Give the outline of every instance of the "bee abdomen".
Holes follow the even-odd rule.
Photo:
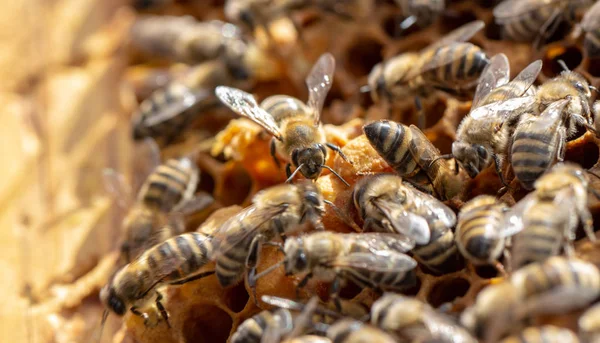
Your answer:
[[[513,266],[517,268],[530,263],[543,261],[550,257],[555,255],[559,252],[562,239],[562,235],[554,225],[550,222],[539,221],[535,222],[533,221],[528,223],[528,227],[523,231],[515,235],[513,246]]]
[[[252,239],[252,234],[249,237],[233,245],[224,242],[228,246],[224,248],[224,252],[216,259],[216,272],[217,278],[222,287],[226,287],[237,283],[243,276],[243,272],[245,269],[245,264],[248,254],[248,249]]]
[[[501,343],[554,343],[552,342],[561,343],[578,343],[580,342],[576,335],[569,329],[547,325],[548,326],[536,327],[531,327],[527,328],[517,335],[508,337],[501,341]]]
[[[501,239],[497,233],[500,229],[499,226],[502,220],[503,213],[501,207],[497,206],[490,207],[487,203],[483,206],[474,208],[462,214],[457,227],[457,244],[465,254],[478,262],[488,262],[492,259],[495,259],[501,244]]]
[[[416,258],[431,270],[437,272],[443,272],[447,264],[455,261],[458,256],[457,253],[457,248],[454,241],[454,236],[451,230],[448,229],[440,235],[436,237],[432,237],[429,244],[422,246],[415,247],[412,251]]]
[[[412,137],[407,127],[401,124],[385,120],[381,120],[364,126],[364,132],[371,144],[382,158],[401,175],[405,176],[414,174],[419,170],[417,165],[409,150],[409,146]]]
[[[504,24],[503,34],[506,39],[524,42],[532,41],[539,33],[540,29],[552,14],[555,8],[552,6],[540,6],[539,8],[509,21]]]
[[[422,74],[424,81],[429,82],[450,88],[455,88],[455,84],[462,85],[470,83],[478,79],[485,67],[489,64],[489,60],[486,54],[478,47],[470,43],[457,43],[450,45],[438,48],[433,57],[431,63],[436,63],[437,60],[442,59],[448,62],[430,69]]]
[[[191,182],[195,181],[197,170],[192,166],[192,162],[189,159],[185,158],[180,160],[172,159],[161,165],[149,176],[143,187],[144,187],[140,193],[142,202],[148,206],[166,212],[171,211],[182,199]]]
[[[274,318],[272,318],[272,313],[268,311],[264,311],[250,318],[245,321],[234,334],[231,339],[231,343],[259,343],[269,322],[272,322]]]
[[[533,183],[546,171],[553,161],[554,153],[552,148],[556,143],[552,133],[546,135],[527,132],[518,132],[515,136],[511,153],[511,162],[515,175],[525,188],[530,189],[533,187]]]

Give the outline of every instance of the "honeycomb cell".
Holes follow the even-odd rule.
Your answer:
[[[382,61],[382,53],[383,45],[373,37],[364,36],[356,38],[354,42],[347,50],[345,54],[347,59],[345,65],[347,71],[352,75],[356,77],[360,77],[368,74],[376,64]]]
[[[437,282],[430,291],[427,300],[432,306],[436,308],[447,303],[452,303],[456,299],[465,295],[468,291],[470,287],[470,282],[462,277],[452,277],[450,278],[446,278]]]
[[[574,70],[581,64],[583,57],[581,50],[575,46],[564,47],[562,46],[551,46],[547,51],[543,60],[544,64],[542,70],[543,74],[549,77],[553,77],[559,74],[564,70],[558,61],[563,60],[570,70]]]
[[[220,308],[216,306],[208,304],[199,304],[190,308],[188,312],[188,316],[183,323],[182,334],[185,342],[213,343],[214,342],[225,342],[227,339],[231,330],[233,322],[231,316]]]

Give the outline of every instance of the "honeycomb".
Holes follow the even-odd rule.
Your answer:
[[[97,338],[102,310],[97,293],[109,277],[115,262],[119,222],[126,212],[115,207],[97,182],[101,169],[110,166],[135,179],[135,165],[128,121],[136,103],[183,72],[185,67],[146,55],[128,45],[126,32],[140,15],[191,15],[200,20],[224,19],[222,1],[165,1],[165,5],[140,14],[123,1],[65,0],[36,10],[63,24],[50,34],[59,43],[42,64],[34,59],[24,69],[2,65],[7,80],[16,80],[1,93],[10,105],[4,110],[22,115],[37,110],[42,113],[43,132],[28,132],[38,144],[50,144],[44,133],[60,138],[57,151],[45,154],[38,145],[26,160],[19,160],[24,168],[34,165],[40,176],[30,183],[12,174],[6,176],[28,191],[20,195],[15,187],[1,194],[2,205],[12,201],[19,205],[2,215],[5,225],[23,233],[6,233],[6,244],[41,250],[22,260],[15,248],[0,263],[12,285],[7,290],[13,312],[0,328],[16,341],[51,342],[88,342]],[[396,37],[395,26],[403,16],[393,1],[377,0],[371,14],[354,22],[340,20],[313,9],[295,12],[293,18],[303,31],[301,37],[288,37],[285,25],[273,54],[279,54],[285,72],[277,79],[258,80],[248,89],[260,99],[272,94],[287,94],[307,99],[303,78],[312,61],[327,50],[336,57],[337,65],[333,84],[322,115],[328,140],[342,147],[353,166],[331,153],[327,163],[353,185],[363,175],[392,171],[362,136],[363,123],[385,117],[407,124],[418,124],[412,98],[394,105],[389,114],[359,91],[373,65],[400,52],[420,50],[449,31],[475,19],[483,20],[487,27],[471,40],[491,55],[505,52],[511,63],[512,76],[536,58],[545,61],[539,81],[553,77],[562,70],[557,61],[563,59],[568,67],[585,75],[595,87],[600,87],[600,60],[591,60],[584,56],[581,38],[572,37],[567,29],[561,27],[549,43],[536,52],[530,44],[500,41],[500,28],[494,24],[491,11],[496,0],[448,0],[448,10],[435,24],[423,29],[410,29],[404,37]],[[285,180],[285,172],[276,169],[269,155],[269,137],[247,119],[236,118],[229,110],[219,109],[206,113],[174,143],[161,150],[162,159],[193,152],[202,174],[198,190],[214,195],[213,213],[187,218],[187,230],[209,230],[248,204],[255,192]],[[250,288],[245,283],[223,290],[213,276],[166,290],[166,307],[170,314],[170,329],[163,322],[154,327],[146,327],[141,318],[128,314],[123,319],[110,315],[102,334],[102,342],[225,342],[241,322],[264,308],[250,297]],[[458,314],[473,302],[479,291],[499,278],[493,268],[475,266],[467,262],[463,269],[439,276],[417,268],[418,286],[408,292],[436,307],[451,303],[450,314]],[[470,108],[470,102],[439,93],[425,99],[426,135],[442,153],[449,153],[458,125]],[[591,134],[582,132],[567,145],[566,159],[598,172],[599,140]],[[446,203],[457,211],[463,203],[480,194],[495,194],[503,186],[491,167],[472,180],[465,178],[464,193]],[[327,172],[316,181],[324,196],[360,224],[350,197],[352,191]],[[277,270],[257,282],[257,293],[295,298],[295,280]],[[341,296],[369,306],[379,295],[349,284],[343,288]],[[600,266],[600,252],[579,231],[576,254]],[[549,324],[575,329],[579,312],[536,319],[536,324]],[[349,233],[353,230],[328,207],[323,221],[326,229]],[[258,272],[283,257],[273,248],[263,248]],[[527,194],[513,181],[502,199],[511,205]],[[58,182],[61,163],[80,170],[66,186]],[[30,39],[43,29],[43,23],[36,24],[37,29],[15,38],[15,52],[26,50],[20,40]],[[594,198],[589,199],[596,230],[600,224],[600,203]],[[16,8],[14,22],[24,18],[34,25],[26,8]],[[318,283],[308,286],[325,299],[327,295],[327,285]],[[90,159],[89,148],[76,148],[101,144],[101,153]],[[62,118],[71,125],[51,126],[48,118]],[[53,261],[32,268],[49,250]],[[91,137],[84,137],[79,131],[90,128]],[[73,114],[71,118],[60,117],[65,110]],[[33,9],[40,1],[27,0]],[[256,39],[265,41],[264,33],[258,33]],[[66,20],[76,13],[78,20]],[[82,109],[71,109],[73,102]]]

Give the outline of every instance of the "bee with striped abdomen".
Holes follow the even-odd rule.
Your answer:
[[[166,145],[175,139],[204,111],[220,104],[214,95],[214,89],[217,85],[230,84],[235,80],[226,72],[222,63],[217,61],[208,61],[190,69],[183,78],[173,81],[163,88],[156,90],[146,99],[142,101],[132,117],[133,137],[137,141],[149,137],[162,141],[162,145]]]
[[[497,261],[504,250],[505,239],[502,235],[502,230],[503,216],[510,209],[507,205],[496,198],[488,195],[481,195],[464,204],[460,210],[455,234],[457,247],[464,257],[476,265],[494,265],[499,271],[503,272],[505,268]]]
[[[429,305],[415,298],[392,293],[386,293],[373,303],[371,310],[371,324],[385,331],[398,337],[400,341],[431,340],[436,342],[471,343],[478,342],[465,329],[442,314],[438,313]]]
[[[366,125],[362,128],[368,140],[382,158],[401,176],[407,181],[424,191],[429,191],[442,199],[450,199],[462,192],[462,182],[450,169],[446,162],[439,159],[440,155],[437,149],[417,127],[413,125],[409,127],[402,124],[386,120],[381,120]]]
[[[221,86],[217,87],[215,92],[220,100],[235,112],[252,120],[261,126],[273,136],[271,143],[271,153],[278,166],[277,154],[287,162],[286,169],[289,181],[298,172],[309,179],[315,179],[319,177],[323,168],[326,168],[348,185],[346,181],[333,170],[325,164],[327,156],[327,147],[335,151],[346,160],[340,148],[326,141],[320,118],[325,98],[332,84],[335,67],[335,58],[328,53],[321,56],[305,80],[309,91],[308,105],[291,96],[277,95],[266,98],[259,106],[253,96],[238,89]],[[292,174],[291,163],[296,169]]]
[[[446,158],[453,157],[467,173],[472,178],[476,177],[482,170],[490,166],[493,162],[501,181],[505,184],[502,172],[502,157],[506,155],[506,150],[515,125],[523,112],[528,109],[533,100],[532,94],[535,94],[535,90],[532,86],[540,71],[542,65],[541,61],[535,61],[518,74],[513,80],[509,82],[510,73],[509,62],[505,55],[499,54],[492,57],[489,65],[483,73],[476,90],[470,113],[462,120],[457,130],[457,139],[452,145],[452,154],[442,156]]]
[[[137,258],[120,269],[100,292],[100,299],[107,309],[120,316],[129,311],[144,318],[147,325],[152,325],[149,314],[140,310],[153,299],[163,319],[168,321],[168,314],[161,302],[162,297],[156,288],[165,285],[180,285],[213,274],[215,271],[201,272],[201,268],[208,263],[213,252],[211,237],[201,233],[193,232],[173,237],[147,250]],[[109,312],[105,312],[105,317]]]
[[[327,328],[326,335],[332,342],[339,343],[361,343],[365,342],[380,343],[394,343],[398,341],[395,338],[378,328],[353,319],[346,318],[338,321]]]
[[[476,45],[466,42],[485,26],[482,21],[475,21],[464,25],[448,34],[421,51],[404,53],[384,61],[374,66],[368,77],[368,85],[373,101],[387,100],[392,103],[398,100],[403,100],[408,96],[423,95],[437,89],[456,94],[462,93],[474,87],[481,73],[490,61],[484,51]]]
[[[512,140],[510,151],[510,162],[516,178],[518,179],[523,187],[528,190],[532,189],[535,181],[550,168],[555,161],[562,162],[566,151],[567,123],[566,113],[563,111],[570,100],[564,99],[550,104],[539,116],[528,113],[524,115],[514,133]]]
[[[585,33],[584,44],[584,50],[588,58],[596,58],[600,57],[600,3],[596,2],[591,8],[586,11],[584,16],[580,24],[581,27]]]
[[[408,289],[414,286],[416,282],[416,276],[414,272],[417,262],[403,253],[409,250],[414,246],[414,242],[400,235],[380,233],[343,234],[325,231],[295,237],[291,237],[286,240],[283,248],[285,255],[283,262],[286,275],[303,275],[303,279],[296,285],[299,289],[304,287],[313,278],[325,282],[332,282],[330,292],[338,308],[340,308],[338,294],[344,281],[349,280],[362,287],[371,287],[382,290],[391,290],[400,291]]]
[[[508,337],[500,341],[500,343],[579,343],[580,341],[576,334],[570,330],[565,328],[549,325],[538,327],[530,327],[526,328],[517,335]]]
[[[232,286],[242,279],[246,268],[249,275],[249,283],[253,286],[255,281],[254,277],[255,269],[262,244],[272,240],[276,237],[293,232],[301,224],[310,223],[316,228],[322,228],[320,220],[325,211],[323,198],[314,184],[306,180],[297,184],[285,184],[272,187],[261,191],[254,196],[251,205],[219,227],[214,235],[217,243],[217,250],[213,257],[216,262],[216,273],[219,283],[224,287]]]
[[[504,38],[515,41],[524,42],[530,42],[535,41],[534,46],[538,47],[549,39],[563,21],[574,21],[576,11],[584,9],[592,4],[594,0],[531,0],[527,1],[515,0],[506,0],[495,7],[493,12],[496,22],[503,26],[503,34]]]
[[[443,12],[445,8],[445,0],[395,0],[396,4],[401,8],[403,16],[406,17],[400,25],[400,29],[405,30],[414,24],[418,25],[420,27],[426,27],[434,23]]]
[[[578,322],[579,334],[583,338],[585,342],[598,342],[600,339],[600,304],[597,303],[585,311],[579,318]]]
[[[585,170],[578,165],[567,163],[561,163],[554,166],[534,183],[535,190],[520,201],[507,213],[503,225],[503,236],[507,237],[513,235],[511,253],[511,266],[515,269],[532,262],[540,262],[559,253],[563,246],[568,254],[573,254],[572,242],[575,237],[575,231],[580,223],[591,241],[596,241],[591,214],[587,206],[589,181]]]
[[[379,174],[379,175],[363,178],[355,186],[353,197],[355,206],[364,222],[363,230],[392,233],[398,233],[416,243],[416,247],[412,251],[415,257],[428,268],[440,274],[458,262],[458,254],[453,235],[452,228],[456,222],[456,217],[453,211],[441,202],[433,197],[417,190],[410,186],[402,183],[402,177],[390,174]]]

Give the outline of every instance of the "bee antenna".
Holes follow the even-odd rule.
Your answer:
[[[288,178],[285,182],[286,183],[290,183],[298,172],[300,171],[304,164],[300,164]]]
[[[596,91],[594,92],[599,92],[598,89],[599,88],[594,87],[596,86],[590,85],[587,87],[591,90]]]
[[[348,187],[350,187],[350,184],[341,176],[335,171],[330,167],[326,165],[322,165],[320,166],[329,170],[329,171],[337,177]]]
[[[285,259],[282,260],[272,265],[266,269],[259,273],[251,277],[253,279],[248,281],[250,285],[255,285],[256,281],[262,277],[270,273],[276,269],[280,266],[285,263]]]
[[[101,341],[102,336],[104,327],[108,316],[109,314],[109,310],[107,309],[105,309],[102,314],[102,316],[99,331],[97,332],[96,341],[96,342],[100,343]]]
[[[372,90],[371,89],[370,85],[364,85],[359,88],[359,92],[362,93],[368,93]]]
[[[560,59],[558,60],[557,61],[557,62],[561,67],[564,71],[570,71],[569,67],[568,67],[564,61],[565,60]]]
[[[430,167],[437,161],[441,159],[450,159],[455,157],[451,154],[446,154],[444,155],[439,155],[439,156],[435,158],[430,162],[428,167]]]

